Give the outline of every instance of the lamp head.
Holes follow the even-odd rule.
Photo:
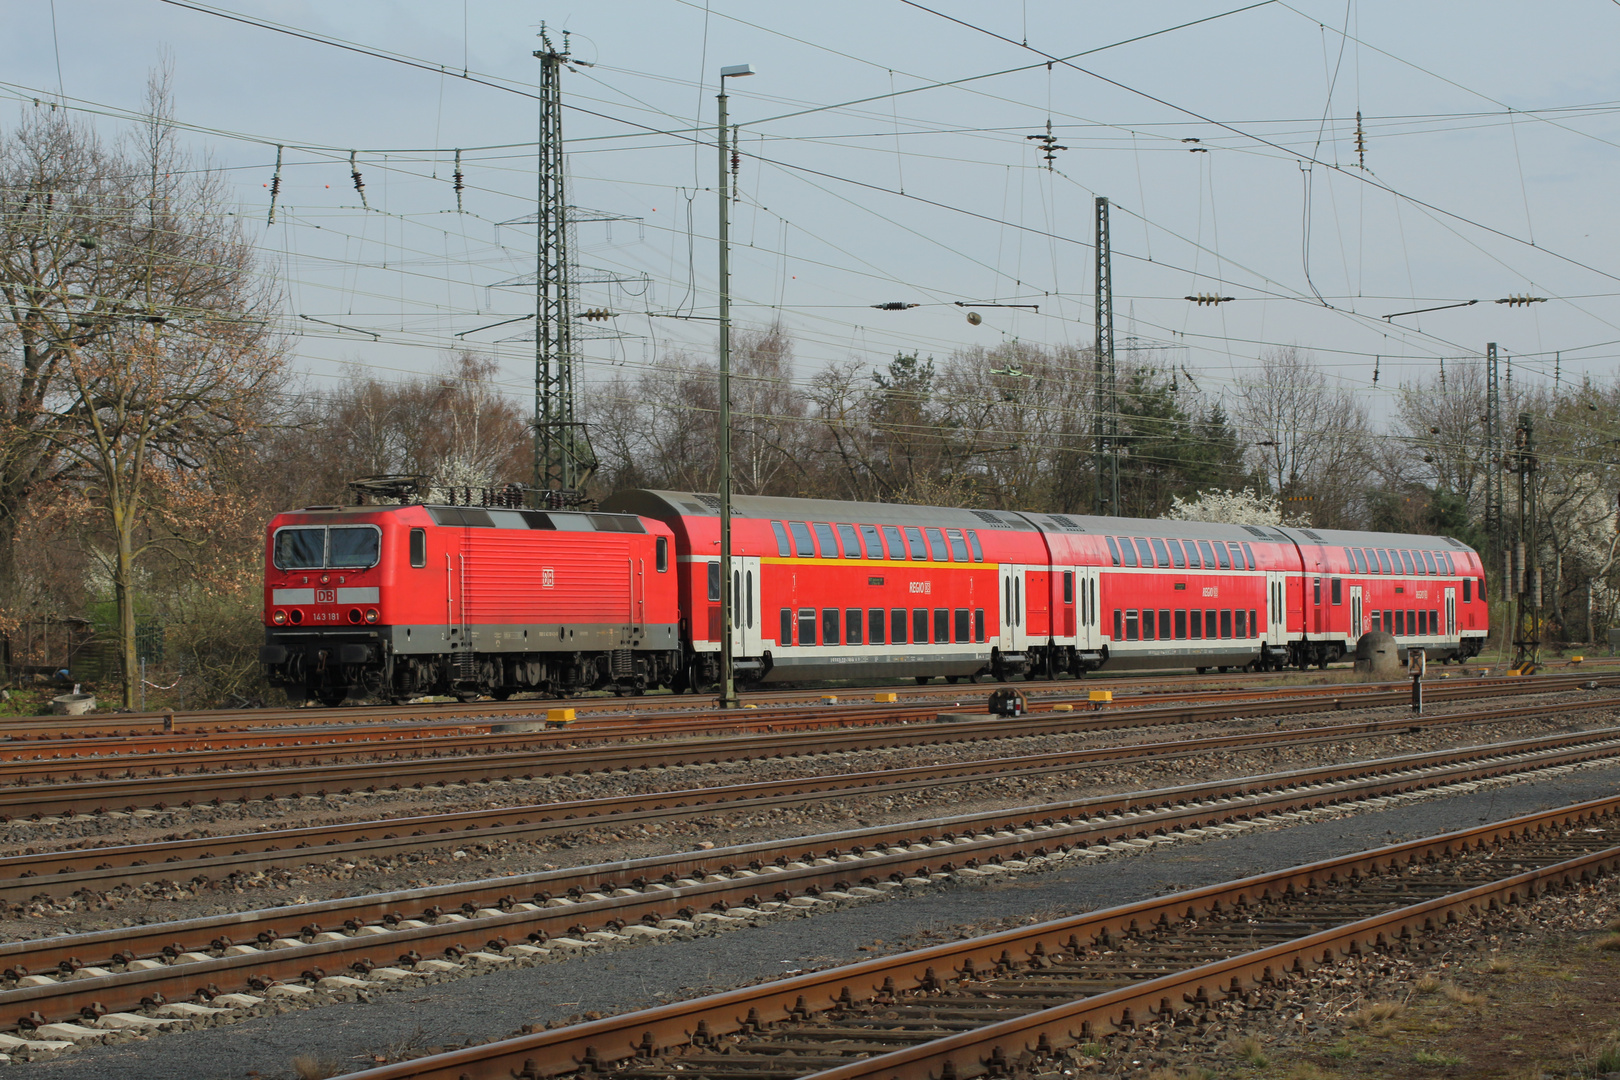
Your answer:
[[[740,77],[753,75],[755,72],[750,64],[742,64],[722,67],[720,74],[722,79],[730,77]]]

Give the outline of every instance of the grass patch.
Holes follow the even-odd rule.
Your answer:
[[[1483,969],[1487,974],[1504,974],[1515,970],[1515,964],[1511,958],[1498,955],[1488,960]]]
[[[1436,993],[1443,985],[1439,978],[1431,974],[1425,974],[1413,984],[1413,989],[1416,993],[1426,995]]]
[[[1238,1059],[1246,1064],[1256,1068],[1265,1068],[1269,1062],[1264,1052],[1262,1042],[1256,1036],[1244,1036],[1233,1040],[1228,1044],[1230,1050]]]
[[[1606,936],[1597,940],[1594,944],[1596,948],[1608,951],[1620,951],[1620,933],[1611,933]]]
[[[1448,1067],[1462,1064],[1465,1060],[1461,1055],[1445,1052],[1422,1050],[1417,1050],[1413,1056],[1414,1062],[1420,1065],[1436,1067]]]
[[[1404,1006],[1394,1002],[1372,1002],[1348,1016],[1347,1020],[1352,1027],[1379,1033],[1387,1029],[1387,1025],[1403,1011]]]
[[[1324,1050],[1326,1056],[1336,1061],[1348,1061],[1356,1057],[1358,1050],[1346,1041],[1341,1041]]]
[[[1478,1004],[1482,999],[1482,995],[1459,987],[1453,984],[1447,984],[1444,988],[1444,994],[1447,999],[1455,1003],[1463,1005],[1471,1005]]]
[[[1084,1057],[1099,1059],[1108,1055],[1108,1048],[1099,1043],[1093,1042],[1080,1043],[1076,1048],[1076,1052]]]

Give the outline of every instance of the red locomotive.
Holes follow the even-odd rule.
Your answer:
[[[1099,669],[1323,666],[1347,654],[1366,631],[1385,630],[1436,659],[1465,660],[1480,651],[1488,629],[1482,564],[1467,545],[1441,537],[742,496],[733,499],[734,674],[744,684],[911,677],[1048,676]],[[703,686],[718,680],[721,628],[718,500],[709,494],[626,490],[604,501],[602,513],[451,506],[317,507],[279,516],[269,525],[264,660],[272,683],[330,705],[350,694],[402,698],[429,693],[480,694]]]

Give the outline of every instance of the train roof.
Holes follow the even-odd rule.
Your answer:
[[[1472,551],[1468,546],[1449,538],[1423,535],[1231,524],[1170,519],[1146,519],[938,507],[934,506],[765,496],[734,495],[734,513],[747,518],[903,525],[939,525],[1076,535],[1153,536],[1191,539],[1254,540],[1301,545],[1356,546]],[[674,517],[718,517],[720,500],[713,494],[660,490],[632,489],[616,493],[603,501],[603,508],[664,520]]]
[[[581,532],[606,532],[643,533],[647,531],[640,517],[634,514],[609,511],[543,511],[497,507],[410,503],[393,505],[338,506],[334,505],[312,506],[279,514],[276,519],[294,519],[287,524],[313,524],[333,518],[352,518],[363,522],[382,514],[415,510],[425,511],[435,524],[442,526]]]

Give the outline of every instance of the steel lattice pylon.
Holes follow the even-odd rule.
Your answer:
[[[536,372],[534,418],[534,488],[569,493],[556,499],[577,498],[597,466],[583,423],[577,418],[569,222],[562,132],[560,74],[569,57],[565,35],[563,50],[554,49],[543,27],[540,36],[545,47],[534,54],[541,62],[536,285]]]

